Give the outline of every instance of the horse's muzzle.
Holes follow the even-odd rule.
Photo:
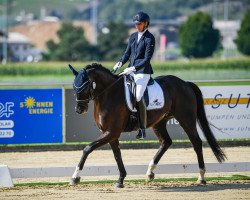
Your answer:
[[[77,104],[75,108],[76,113],[80,114],[85,113],[88,111],[88,105],[81,105]]]

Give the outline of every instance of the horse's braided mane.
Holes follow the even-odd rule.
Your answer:
[[[100,64],[98,63],[92,63],[91,65],[87,65],[85,69],[87,70],[90,69],[96,69],[94,70],[103,71],[101,72],[106,73],[114,77],[114,78],[118,78],[118,75],[113,74],[111,71]]]

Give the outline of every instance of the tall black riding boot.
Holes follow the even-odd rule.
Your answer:
[[[143,98],[138,102],[137,103],[137,107],[136,105],[138,116],[140,127],[139,131],[136,137],[138,139],[144,139],[146,137],[145,128],[146,130],[147,116],[146,106],[144,98]]]

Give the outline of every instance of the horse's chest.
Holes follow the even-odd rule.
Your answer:
[[[102,113],[96,113],[95,116],[95,120],[98,127],[101,131],[105,131],[106,128],[106,124],[105,126],[107,119],[106,115],[105,115]]]

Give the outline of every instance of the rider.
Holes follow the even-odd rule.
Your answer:
[[[135,137],[138,139],[143,139],[146,137],[145,128],[146,130],[147,115],[145,101],[143,97],[148,82],[150,78],[151,74],[153,74],[153,70],[151,66],[150,61],[154,52],[155,44],[155,39],[153,35],[148,31],[148,28],[150,23],[150,19],[149,15],[141,11],[136,14],[133,19],[137,31],[130,36],[128,44],[125,52],[119,62],[114,66],[114,70],[116,70],[123,66],[130,58],[130,63],[123,73],[127,75],[129,74],[133,76],[136,84],[136,102],[137,100],[136,106],[138,113],[140,128],[137,136]]]

